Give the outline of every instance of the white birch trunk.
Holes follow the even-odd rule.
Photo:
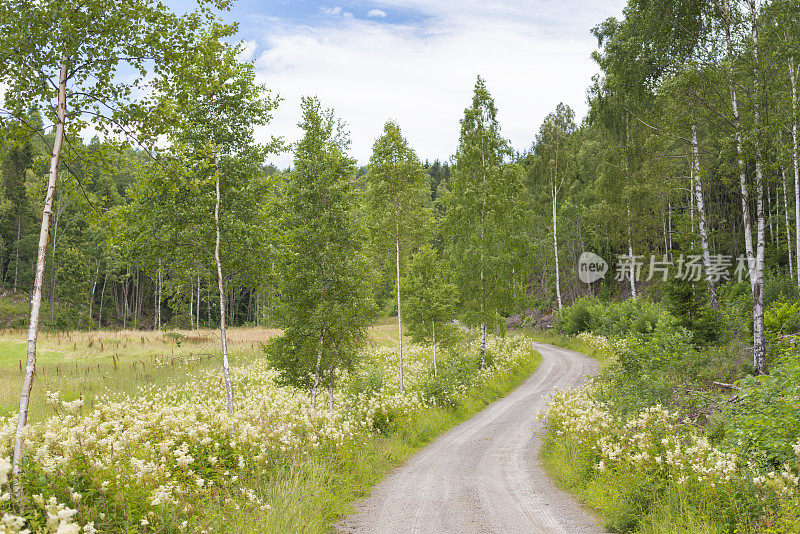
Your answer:
[[[36,370],[36,348],[38,333],[38,325],[41,306],[46,254],[49,237],[50,221],[58,176],[58,168],[65,136],[67,65],[62,61],[59,79],[58,94],[57,122],[55,126],[53,150],[51,155],[48,182],[39,238],[36,271],[31,301],[31,310],[28,334],[26,370],[21,392],[14,444],[13,463],[13,493],[16,504],[21,507],[24,495],[22,484],[22,465],[24,453],[24,437],[28,414],[30,395]]]
[[[635,264],[632,240],[630,203],[628,202],[626,206],[628,219],[628,250],[631,263],[630,270],[630,280],[631,298],[636,301],[637,298],[635,276]],[[628,118],[626,114],[626,141],[625,164],[626,179],[630,180],[628,163],[629,137],[629,131]]]
[[[191,329],[194,329],[194,287],[192,281],[190,281],[190,292],[189,307],[189,311],[190,325]]]
[[[755,267],[755,256],[753,251],[752,234],[752,225],[749,206],[749,194],[747,186],[743,153],[743,144],[736,88],[732,73],[728,73],[728,79],[734,126],[736,134],[737,164],[739,176],[740,194],[742,210],[745,250],[748,263],[748,270],[752,280]],[[722,0],[721,6],[725,20],[725,37],[729,61],[734,58],[734,51],[732,42],[730,26],[731,22],[730,8],[728,0]],[[800,247],[800,240],[797,246]]]
[[[635,301],[637,298],[636,285],[635,280],[635,276],[636,272],[635,265],[634,253],[631,234],[630,219],[631,216],[629,204],[627,208],[628,220],[628,249],[630,261],[630,270],[629,277],[631,293],[631,298]]]
[[[437,365],[436,340],[436,335],[435,320],[432,320],[432,330],[433,352],[434,376],[435,378],[438,373]]]
[[[671,255],[672,245],[672,218],[671,201],[669,201],[668,204],[668,228],[669,244],[668,248]]]
[[[102,328],[102,317],[104,301],[104,294],[107,282],[108,272],[106,272],[104,276],[104,280],[103,285],[101,291],[100,300],[98,308],[98,330]]]
[[[785,223],[786,227],[787,245],[788,258],[790,273],[794,272],[791,234],[789,218],[789,211],[786,176],[785,168],[781,167],[783,195]]]
[[[764,192],[761,148],[759,128],[761,122],[757,95],[753,102],[754,124],[757,133],[754,137],[756,172],[757,248],[754,269],[755,278],[751,280],[753,299],[754,327],[754,364],[757,374],[766,374],[766,348],[764,323],[763,291],[764,287],[765,223],[764,203],[763,198]],[[755,0],[748,0],[751,13],[751,33],[753,45],[753,56],[754,94],[758,95],[758,45],[757,8]]]
[[[315,372],[314,382],[312,387],[311,396],[311,403],[312,407],[316,408],[316,402],[318,389],[320,382],[320,375],[322,356],[323,352],[324,338],[324,327],[320,334],[319,346],[316,363]]]
[[[162,264],[162,260],[159,260],[158,283],[158,298],[157,313],[158,329],[160,330],[162,326],[162,310],[161,312],[162,304],[162,289],[163,281]]]
[[[480,277],[481,290],[480,313],[481,326],[480,349],[480,368],[485,368],[486,329],[485,306],[485,284],[484,261],[484,242],[485,238],[484,223],[484,214],[482,211],[481,234],[481,254]],[[485,206],[485,199],[484,201],[484,208]]]
[[[480,283],[481,287],[480,308],[481,333],[480,344],[480,368],[483,369],[485,365],[486,331],[485,304],[485,278],[484,265],[485,253],[484,249],[485,241],[485,221],[486,199],[486,165],[485,156],[482,152],[483,184],[483,195],[481,211],[481,226],[480,230],[481,234],[480,259]]]
[[[795,193],[795,253],[797,272],[797,282],[799,288],[800,286],[800,149],[798,145],[797,116],[797,91],[793,58],[789,58],[789,70],[792,95],[792,123],[793,157]]]
[[[628,245],[629,255],[631,259],[630,276],[630,283],[631,295],[632,299],[636,300],[637,296],[635,279],[635,275],[634,254],[633,247],[629,231],[629,236]]]
[[[552,194],[552,208],[553,230],[553,240],[555,264],[556,291],[559,310],[560,312],[563,308],[560,284],[560,271],[558,250],[557,227],[557,189],[553,185]]]
[[[694,178],[694,192],[698,216],[698,227],[701,239],[702,257],[705,269],[708,286],[709,300],[711,307],[715,310],[719,310],[719,305],[714,282],[711,276],[711,261],[706,219],[705,215],[702,182],[700,175],[700,161],[696,125],[692,125],[692,174]]]
[[[98,261],[96,269],[96,273],[92,280],[92,286],[90,294],[89,303],[89,330],[93,329],[92,328],[93,314],[93,306],[96,289],[97,281],[98,283],[100,263]]]
[[[220,334],[223,357],[223,374],[225,386],[228,412],[229,416],[233,416],[234,411],[232,389],[230,376],[226,330],[225,299],[224,282],[220,258],[220,223],[219,215],[221,199],[220,188],[220,181],[221,177],[217,169],[216,184],[215,225],[216,235],[216,240],[214,257],[217,271],[220,313]]]
[[[395,237],[396,253],[396,283],[397,299],[398,321],[399,356],[400,366],[400,390],[404,391],[404,373],[403,350],[402,322],[401,303],[400,274],[400,260],[399,227],[399,222],[396,217],[396,233]]]

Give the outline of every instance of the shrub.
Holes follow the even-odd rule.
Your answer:
[[[590,309],[600,305],[599,300],[589,297],[584,297],[575,301],[572,305],[561,311],[558,315],[555,327],[559,332],[570,335],[574,335],[588,331],[590,327],[591,313]]]
[[[770,375],[755,377],[751,376],[739,381],[742,390],[739,396],[739,402],[731,409],[727,426],[726,441],[734,450],[753,459],[763,466],[773,468],[796,456],[800,431],[800,358],[796,353],[794,347],[786,347],[779,361],[773,368]]]
[[[767,331],[782,334],[793,334],[800,333],[800,301],[791,301],[789,302],[774,302],[765,312],[765,327]]]
[[[467,353],[462,352],[452,355],[440,363],[436,377],[432,374],[422,384],[421,393],[424,402],[443,407],[454,408],[458,406],[459,400],[468,385],[478,373],[479,367],[479,358]],[[490,351],[486,351],[486,358],[488,366],[489,358]]]
[[[692,282],[674,279],[664,285],[664,292],[663,303],[668,311],[678,320],[678,324],[691,332],[694,342],[703,344],[717,341],[722,338],[725,330],[725,324],[721,312],[713,310],[709,305],[707,293],[704,289],[698,290]]]
[[[659,322],[675,326],[678,322],[662,305],[646,299],[628,299],[620,302],[602,303],[596,299],[587,297],[578,300],[571,306],[560,313],[555,328],[560,332],[573,335],[583,332],[589,332],[609,337],[625,337],[629,335],[648,335],[654,331]]]
[[[767,269],[765,273],[764,293],[763,297],[765,306],[768,306],[775,302],[789,300],[793,300],[799,298],[797,283],[793,278],[791,274],[772,269]]]

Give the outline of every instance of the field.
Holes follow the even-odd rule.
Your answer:
[[[72,400],[83,397],[87,406],[93,406],[96,396],[109,391],[134,394],[145,386],[164,384],[176,377],[184,377],[198,370],[217,368],[220,364],[219,330],[199,329],[197,330],[147,331],[41,332],[38,339],[37,372],[31,402],[30,421],[36,421],[52,412],[46,408],[46,391],[60,391],[62,400]],[[19,401],[19,391],[24,373],[27,331],[5,329],[0,331],[0,416],[16,413]],[[229,350],[233,366],[263,357],[261,344],[280,334],[280,330],[265,328],[228,328]],[[397,346],[397,319],[386,318],[377,322],[370,330],[369,344],[376,346]]]
[[[28,528],[55,520],[54,526],[91,525],[87,531],[168,532],[195,531],[234,532],[330,531],[334,522],[388,470],[438,434],[465,419],[510,390],[533,371],[540,360],[522,335],[489,340],[490,367],[477,370],[477,343],[469,338],[448,352],[440,351],[439,375],[433,377],[430,347],[406,346],[406,389],[399,391],[395,323],[386,319],[372,328],[359,373],[343,377],[334,392],[324,391],[316,408],[310,406],[307,392],[276,384],[277,374],[267,366],[260,345],[280,331],[263,329],[233,329],[230,334],[236,416],[226,416],[214,331],[57,333],[42,335],[41,357],[29,430],[26,487],[33,499],[25,510]],[[4,331],[2,343],[10,349],[2,356],[3,404],[6,415],[12,413],[20,383],[19,360],[25,355],[21,332]],[[3,457],[9,455],[13,420],[0,417],[0,486],[3,482]],[[0,512],[12,512],[1,500]]]
[[[197,370],[218,367],[220,354],[218,330],[179,330],[167,332],[111,331],[87,332],[42,332],[39,336],[37,356],[37,372],[32,396],[31,420],[35,421],[51,413],[46,409],[45,394],[48,390],[61,392],[62,399],[72,400],[82,396],[87,406],[93,406],[97,396],[108,391],[134,394],[144,386],[163,384],[174,378],[193,374]],[[0,333],[0,414],[8,415],[17,411],[19,394],[25,363],[27,331],[3,329]],[[228,331],[229,348],[234,365],[262,356],[261,344],[281,332],[273,329],[235,328]]]

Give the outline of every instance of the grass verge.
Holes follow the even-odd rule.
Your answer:
[[[545,331],[526,327],[519,330],[534,341],[538,342],[547,343],[562,348],[579,352],[599,361],[603,366],[607,365],[613,358],[613,354],[599,349],[592,345],[586,343],[574,336],[567,335],[552,331]]]
[[[504,375],[485,382],[481,388],[469,390],[455,409],[425,408],[400,423],[396,430],[386,435],[371,435],[364,441],[352,442],[335,450],[321,451],[310,459],[288,459],[267,476],[259,480],[252,480],[252,486],[260,488],[260,498],[271,505],[257,517],[226,508],[213,507],[207,511],[208,523],[212,532],[330,532],[337,521],[353,511],[355,501],[369,494],[370,488],[381,480],[389,470],[399,465],[415,452],[449,429],[465,421],[521,384],[540,364],[541,356],[532,349],[531,356]]]
[[[606,529],[611,532],[653,534],[681,533],[694,534],[796,533],[800,531],[800,504],[790,492],[781,492],[781,486],[760,486],[752,477],[758,472],[734,471],[720,459],[715,466],[705,463],[703,452],[717,447],[716,442],[710,442],[698,427],[686,423],[653,419],[648,423],[637,414],[647,413],[646,409],[629,417],[609,419],[600,416],[595,407],[582,405],[573,412],[594,422],[601,421],[611,426],[591,424],[577,431],[573,421],[568,425],[559,424],[559,403],[552,408],[556,413],[545,436],[540,458],[548,475],[561,487],[597,513]],[[621,443],[626,450],[619,449],[618,455],[632,455],[634,451],[648,450],[649,455],[644,460],[608,462],[609,443]],[[546,342],[574,349],[581,340],[556,335],[547,337]],[[659,464],[670,464],[669,455],[683,450],[692,461],[686,468],[675,462],[668,468]],[[597,446],[604,448],[605,457],[598,453]],[[605,446],[600,444],[600,439],[607,440]]]

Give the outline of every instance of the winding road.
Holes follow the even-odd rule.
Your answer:
[[[372,490],[371,494],[357,504],[355,513],[342,520],[336,527],[339,533],[374,533],[378,534],[419,532],[428,534],[497,533],[604,533],[596,520],[578,505],[571,496],[555,487],[542,468],[538,456],[541,445],[542,427],[538,415],[555,389],[565,389],[580,386],[587,376],[598,372],[598,363],[579,353],[540,343],[533,344],[542,356],[542,364],[523,384],[470,419],[448,431],[394,470]]]

